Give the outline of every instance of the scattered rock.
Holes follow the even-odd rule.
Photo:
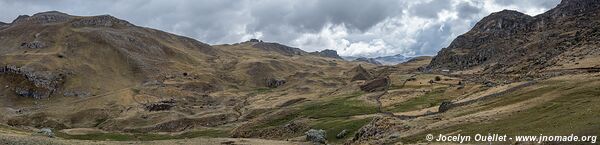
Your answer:
[[[438,112],[445,112],[451,108],[453,104],[452,102],[448,101],[443,101],[440,105],[438,109]]]
[[[159,111],[168,110],[175,106],[176,101],[173,99],[169,99],[171,100],[165,100],[154,103],[144,104],[145,109],[149,111]]]
[[[341,139],[345,137],[347,134],[348,133],[346,129],[342,130],[340,133],[339,132],[336,136],[337,139]]]
[[[312,129],[311,129],[306,132],[305,131],[306,139],[306,140],[311,142],[316,145],[325,144],[326,144],[326,134],[325,130],[319,129],[320,130]]]
[[[44,128],[40,129],[37,133],[51,138],[55,137],[54,136],[54,133],[53,133],[51,128]]]
[[[487,81],[487,79],[483,84],[487,87],[493,87],[497,86],[497,83],[491,81]]]
[[[43,98],[49,97],[53,93],[63,84],[66,76],[61,73],[57,73],[50,71],[37,71],[33,69],[29,68],[17,67],[13,65],[8,65],[0,68],[0,75],[4,76],[10,80],[9,82],[20,85],[14,85],[14,90],[17,95],[25,97],[30,97],[38,99]]]
[[[99,26],[104,27],[123,26],[131,26],[133,25],[124,20],[121,20],[109,15],[100,15],[102,16],[85,17],[76,21],[72,22],[72,26],[77,27],[84,27]]]
[[[36,49],[42,48],[46,47],[45,43],[42,42],[38,40],[33,40],[35,41],[29,42],[21,43],[21,47],[25,48]]]
[[[360,86],[360,88],[362,91],[369,92],[382,91],[387,89],[391,83],[390,80],[389,76],[388,76],[380,78],[376,79],[375,79],[364,84]]]
[[[266,83],[267,85],[267,87],[272,88],[276,88],[285,84],[286,82],[285,80],[281,80],[270,78],[272,79],[268,79]]]

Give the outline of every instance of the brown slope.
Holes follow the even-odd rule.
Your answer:
[[[275,43],[257,42],[248,42],[231,45],[210,46],[192,39],[134,25],[126,21],[109,16],[73,16],[58,12],[46,12],[28,16],[21,16],[0,32],[0,87],[0,122],[15,126],[50,127],[58,130],[72,128],[94,128],[109,131],[142,132],[152,131],[173,132],[203,129],[208,127],[228,130],[257,116],[262,112],[270,113],[279,109],[283,106],[293,106],[290,100],[316,100],[343,87],[353,91],[351,87],[347,87],[350,79],[343,75],[343,71],[350,70],[355,64],[337,59],[311,55],[299,49]],[[286,81],[274,87],[268,81],[273,79]]]
[[[555,69],[564,69],[580,67],[593,67],[600,63],[582,64],[588,59],[594,59],[600,56],[598,49],[600,23],[600,2],[583,0],[563,0],[557,7],[537,16],[533,17],[514,11],[506,10],[494,13],[484,18],[479,22],[468,32],[456,38],[448,47],[441,50],[433,59],[428,68],[437,71],[447,69],[454,71],[472,70],[469,72],[490,74],[497,73],[505,73],[522,74],[530,72],[537,72]]]

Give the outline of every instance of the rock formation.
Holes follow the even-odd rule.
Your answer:
[[[343,59],[342,57],[338,55],[337,51],[328,49],[325,49],[325,50],[313,52],[309,53],[311,54],[319,56],[332,58],[339,59]]]
[[[267,87],[272,88],[276,88],[285,84],[286,82],[285,80],[281,80],[270,78],[272,79],[268,79],[266,83],[267,85]]]
[[[351,80],[351,81],[364,80],[368,80],[372,79],[372,74],[369,72],[364,68],[360,65],[357,66],[346,72],[345,71],[345,75],[352,79]]]
[[[382,91],[387,89],[391,83],[389,77],[380,77],[382,78],[378,78],[365,83],[366,84],[361,85],[360,88],[362,91],[369,92]]]

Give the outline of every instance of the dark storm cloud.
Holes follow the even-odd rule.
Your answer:
[[[432,0],[432,1],[421,3],[416,4],[415,6],[411,7],[411,14],[417,16],[428,18],[437,18],[439,12],[443,10],[447,10],[447,9],[451,8],[452,1],[448,0]]]
[[[561,0],[494,0],[495,2],[496,3],[505,6],[515,5],[519,5],[529,7],[543,7],[547,8],[556,6],[560,1]]]
[[[18,16],[24,14],[31,15],[38,12],[56,10],[75,15],[94,15],[109,14],[119,18],[127,20],[137,25],[158,29],[194,38],[212,44],[240,42],[252,38],[258,38],[268,41],[273,41],[301,48],[310,51],[326,49],[336,49],[343,55],[361,55],[366,56],[389,55],[398,53],[412,55],[434,54],[440,49],[446,46],[455,37],[469,30],[478,20],[492,12],[504,9],[514,9],[531,14],[540,13],[558,4],[560,0],[495,0],[491,1],[465,0],[426,0],[422,1],[384,0],[272,0],[106,0],[100,1],[78,0],[0,0],[0,21],[10,22]]]
[[[478,14],[482,12],[481,8],[479,8],[469,3],[465,2],[462,2],[457,5],[457,11],[459,14],[458,16],[461,18],[469,18]]]

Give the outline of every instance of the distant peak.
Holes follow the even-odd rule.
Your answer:
[[[497,12],[495,12],[491,14],[488,16],[486,17],[532,17],[528,15],[515,10],[511,10],[505,9],[504,10]]]
[[[46,15],[58,15],[67,16],[71,16],[67,14],[59,11],[45,11],[47,12],[42,12],[34,14],[33,16]]]
[[[513,10],[503,10],[498,12],[495,12],[485,17],[474,26],[472,30],[474,30],[477,32],[501,32],[512,33],[517,31],[526,27],[526,24],[530,21],[534,19],[534,18],[526,14]]]

